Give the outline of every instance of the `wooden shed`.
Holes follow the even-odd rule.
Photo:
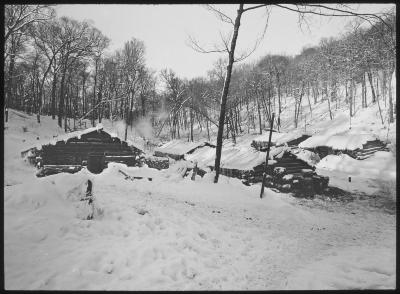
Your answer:
[[[368,141],[364,144],[362,148],[359,148],[353,151],[347,152],[348,155],[356,159],[361,160],[365,159],[373,155],[375,152],[380,151],[389,151],[388,147],[387,149],[387,144],[377,139],[376,140]]]
[[[133,146],[129,146],[127,142],[121,140],[117,136],[104,131],[101,125],[100,126],[76,132],[69,133],[59,138],[57,137],[50,142],[42,143],[41,145],[22,152],[22,156],[27,156],[31,163],[39,165],[41,169],[38,176],[56,173],[56,171],[61,172],[75,172],[87,164],[89,171],[95,173],[100,173],[109,162],[114,162],[123,163],[129,166],[133,166],[140,165],[143,152],[139,149]]]
[[[342,135],[320,136],[316,135],[306,140],[299,144],[299,147],[309,150],[318,154],[321,159],[331,154],[336,155],[343,153],[359,160],[365,159],[371,156],[378,151],[388,151],[386,144],[371,134],[346,134]]]
[[[266,187],[269,187],[284,192],[291,192],[296,196],[307,197],[312,196],[317,193],[322,193],[327,186],[330,178],[318,175],[315,171],[315,167],[299,157],[293,148],[281,146],[283,147],[273,147],[270,154],[270,158],[266,172],[267,174],[265,182]],[[246,170],[221,167],[220,174],[230,177],[240,178],[244,184],[249,185],[252,183],[259,183],[263,181],[264,163],[262,163],[255,166],[251,169]],[[214,166],[208,166],[213,170]]]
[[[291,151],[291,148],[282,148],[282,151],[273,155],[274,163],[269,165],[268,166],[266,171],[267,175],[265,185],[268,187],[275,188],[280,191],[287,192],[292,192],[296,195],[312,196],[316,193],[322,193],[328,186],[329,178],[324,176],[318,175],[315,171],[315,167],[310,165],[305,161],[297,157],[296,154]],[[261,182],[264,169],[264,165],[262,164],[254,167],[254,177],[250,179],[250,181]]]

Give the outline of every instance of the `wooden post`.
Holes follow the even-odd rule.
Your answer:
[[[197,173],[197,161],[194,162],[194,167],[192,173],[191,180],[193,180],[194,182],[195,178],[195,177]]]
[[[274,119],[275,113],[272,113],[272,118],[270,126],[270,132],[269,136],[267,152],[264,168],[262,184],[260,196],[261,199],[263,197],[265,185],[266,173],[267,168],[268,164],[269,155],[271,142],[272,132]]]

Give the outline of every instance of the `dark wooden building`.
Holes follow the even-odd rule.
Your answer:
[[[321,159],[329,155],[333,155],[346,154],[353,158],[358,160],[362,160],[368,158],[378,151],[388,151],[387,144],[378,139],[373,140],[369,140],[362,144],[362,148],[350,149],[338,148],[334,148],[330,146],[326,146],[322,145],[313,147],[302,147],[305,149],[313,152],[318,154]]]
[[[103,130],[102,126],[81,131],[75,132],[67,134],[54,142],[42,145],[41,148],[32,148],[22,153],[23,157],[26,154],[32,163],[39,165],[42,171],[42,174],[46,175],[46,169],[50,174],[57,173],[54,171],[74,172],[81,169],[78,167],[87,166],[90,172],[99,173],[106,167],[109,162],[114,162],[123,163],[129,166],[135,166],[141,164],[143,152],[134,146],[130,146],[125,142]]]
[[[306,197],[311,196],[317,193],[322,193],[328,186],[329,178],[317,174],[314,167],[310,165],[305,161],[299,158],[287,147],[277,147],[282,151],[272,155],[273,159],[273,163],[270,163],[267,167],[266,173],[267,173],[265,184],[268,187],[284,192],[291,192],[296,196]],[[254,167],[250,170],[242,170],[225,168],[221,168],[221,174],[231,177],[242,179],[243,183],[247,185],[254,183],[262,183],[264,167],[264,162]]]
[[[366,143],[362,145],[363,147],[350,152],[347,152],[348,155],[356,159],[361,160],[368,158],[378,151],[389,151],[388,147],[387,149],[387,144],[377,139],[372,141],[367,141]]]

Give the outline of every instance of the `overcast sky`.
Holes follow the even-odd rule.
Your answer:
[[[225,55],[221,53],[202,54],[195,51],[188,45],[188,37],[191,36],[206,48],[220,43],[220,34],[227,35],[231,30],[231,25],[222,22],[210,11],[200,5],[100,5],[87,4],[81,5],[75,4],[71,5],[56,5],[57,16],[67,16],[77,20],[92,20],[95,27],[101,30],[103,34],[111,39],[109,50],[121,49],[125,42],[134,37],[143,41],[146,47],[146,62],[149,67],[159,71],[164,68],[172,68],[181,78],[189,78],[206,75],[207,71],[211,69],[216,59]],[[297,14],[274,6],[270,15],[266,33],[256,50],[245,62],[250,62],[258,59],[268,53],[275,53],[291,55],[298,54],[304,46],[316,45],[322,37],[337,36],[342,32],[346,23],[346,18],[338,17],[333,18],[321,17],[314,17],[309,20],[309,29],[306,25],[300,28]],[[266,10],[262,8],[246,12],[242,17],[237,49],[239,53],[251,50],[260,36],[266,23]],[[391,6],[387,4],[358,4],[352,6],[360,12],[378,12]],[[238,4],[234,5],[216,5],[234,20]]]

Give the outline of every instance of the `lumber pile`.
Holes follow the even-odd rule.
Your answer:
[[[322,192],[328,187],[329,178],[316,174],[315,169],[304,161],[299,159],[294,155],[289,152],[287,152],[280,158],[274,158],[275,163],[268,166],[266,172],[265,186],[286,193],[290,192],[299,197],[309,197]],[[220,173],[225,176],[234,177],[242,180],[243,184],[248,185],[255,183],[261,183],[263,179],[264,164],[260,164],[251,170],[242,170],[225,168],[221,168]]]
[[[364,144],[363,143],[363,148],[359,148],[351,152],[344,152],[346,153],[350,156],[358,160],[363,160],[372,156],[375,152],[380,151],[389,151],[389,150],[386,145],[386,144],[379,140],[375,140],[373,141],[369,141]]]
[[[151,156],[144,158],[144,163],[150,168],[154,168],[159,170],[164,169],[168,169],[169,167],[169,159],[165,157]]]

